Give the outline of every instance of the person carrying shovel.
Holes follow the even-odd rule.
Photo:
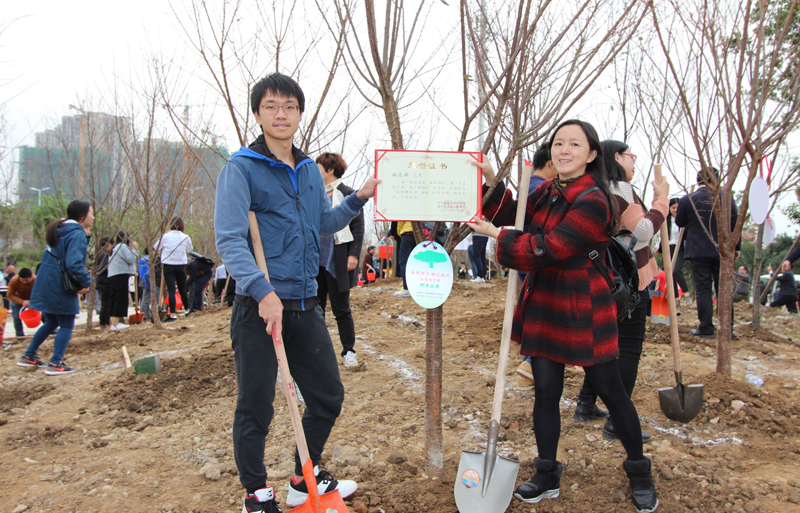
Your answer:
[[[333,345],[318,304],[316,275],[319,269],[319,236],[332,234],[343,229],[373,195],[379,179],[369,178],[360,190],[348,196],[335,208],[331,207],[318,166],[291,143],[302,117],[305,101],[301,88],[292,78],[275,72],[253,85],[250,101],[252,113],[264,132],[247,148],[241,148],[221,170],[217,184],[215,222],[217,249],[236,285],[236,294],[231,316],[231,336],[235,357],[238,392],[233,428],[234,455],[242,485],[246,490],[242,512],[280,513],[273,489],[266,484],[267,474],[263,461],[266,437],[272,419],[278,363],[273,343],[283,343],[291,373],[307,403],[302,422],[311,461],[317,466],[331,430],[341,410],[344,394]],[[343,498],[352,495],[358,487],[354,481],[339,480],[317,467],[315,473],[320,494],[337,490]],[[290,481],[286,503],[290,506],[301,506],[308,497],[307,483],[302,478],[302,463],[296,454],[295,476]],[[250,210],[255,213],[270,279],[259,269],[254,256],[248,218]]]
[[[588,256],[593,249],[602,255],[609,243],[611,230],[619,216],[611,195],[603,162],[603,150],[595,130],[589,123],[569,119],[557,127],[548,143],[558,176],[538,187],[529,197],[525,220],[528,230],[499,230],[489,222],[468,223],[472,230],[497,238],[497,257],[500,265],[528,272],[514,315],[511,338],[521,343],[523,355],[531,356],[535,393],[533,421],[539,456],[534,459],[535,475],[516,489],[514,497],[527,503],[558,497],[564,466],[556,460],[560,433],[560,400],[563,390],[565,365],[578,365],[584,367],[587,378],[609,409],[619,437],[627,453],[623,466],[630,480],[634,506],[638,512],[653,512],[659,505],[651,474],[651,461],[643,455],[641,428],[637,412],[622,382],[617,362],[619,353],[616,308],[607,282]],[[500,182],[484,208],[484,216],[502,226],[511,224],[516,203]],[[489,186],[496,180],[490,163],[478,163]]]

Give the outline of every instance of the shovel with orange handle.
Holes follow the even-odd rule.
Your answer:
[[[279,368],[284,396],[286,397],[292,425],[300,458],[304,462],[302,467],[303,475],[308,491],[308,497],[305,503],[290,511],[296,513],[350,513],[337,489],[319,496],[314,471],[314,466],[310,458],[298,409],[296,396],[283,342],[275,337],[275,328],[273,324],[272,338],[274,345]],[[266,279],[269,280],[269,276],[259,230],[254,212],[250,211],[249,216],[249,227],[257,265],[264,274]]]

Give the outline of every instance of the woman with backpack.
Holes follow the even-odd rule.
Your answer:
[[[636,157],[627,144],[613,140],[607,140],[602,143],[605,167],[607,171],[614,202],[619,208],[620,216],[616,231],[629,230],[636,239],[633,249],[638,268],[640,302],[630,315],[618,323],[618,336],[619,352],[618,367],[627,393],[630,397],[634,389],[641,357],[646,325],[651,306],[648,286],[659,273],[659,268],[651,251],[651,240],[660,229],[667,215],[669,206],[669,184],[663,177],[660,183],[653,182],[654,198],[649,212],[630,183],[634,176]],[[597,394],[586,377],[578,397],[574,420],[580,422],[608,417],[608,412],[596,405]],[[619,440],[612,415],[606,422],[603,431],[603,439],[610,440]],[[644,443],[651,442],[652,436],[643,430],[642,435]],[[630,238],[624,237],[627,243]]]
[[[91,277],[85,267],[90,231],[94,218],[92,206],[88,201],[74,200],[67,206],[67,218],[49,224],[46,230],[45,237],[47,243],[31,294],[29,307],[47,314],[43,324],[37,331],[17,365],[24,367],[42,366],[46,365],[37,356],[38,349],[48,336],[57,331],[54,341],[52,356],[44,373],[48,375],[58,375],[74,373],[75,369],[64,364],[63,356],[70,341],[75,322],[75,317],[80,311],[79,295],[89,291],[91,284]],[[74,283],[68,283],[65,279],[65,272]]]
[[[614,415],[618,434],[627,453],[623,466],[630,480],[637,512],[653,512],[659,504],[651,473],[652,462],[644,456],[638,414],[623,384],[618,367],[617,314],[607,279],[589,257],[591,250],[604,254],[619,216],[609,185],[603,162],[603,151],[595,130],[589,123],[569,119],[557,127],[548,143],[557,176],[538,187],[528,198],[525,220],[526,231],[499,230],[485,220],[468,224],[474,231],[497,238],[497,258],[500,265],[528,272],[514,315],[512,339],[522,344],[521,354],[532,357],[535,394],[533,422],[539,456],[534,459],[535,475],[515,490],[515,497],[527,503],[558,497],[563,466],[556,458],[561,427],[559,402],[563,391],[565,365],[583,366],[588,379]],[[483,209],[484,215],[500,226],[513,224],[516,203],[501,181]],[[490,163],[475,163],[482,169],[488,185],[496,180]]]

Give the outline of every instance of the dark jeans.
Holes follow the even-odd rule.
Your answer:
[[[346,292],[339,292],[337,281],[325,268],[320,268],[317,278],[319,306],[320,306],[324,317],[326,307],[327,297],[330,296],[331,308],[336,320],[338,328],[340,340],[343,348],[341,354],[343,356],[349,351],[354,352],[355,334],[354,322],[349,302],[350,296],[349,287]]]
[[[398,261],[398,266],[403,282],[403,289],[408,291],[408,287],[406,277],[406,265],[409,257],[416,245],[415,238],[413,232],[407,232],[402,235],[399,246]]]
[[[715,327],[713,321],[714,310],[713,303],[714,293],[712,290],[712,284],[714,292],[719,290],[719,265],[720,263],[718,258],[692,258],[690,261],[693,279],[696,292],[696,298],[698,317],[700,324],[698,329],[700,334],[715,334]]]
[[[486,248],[488,240],[488,237],[481,237],[473,235],[473,244],[468,249],[471,253],[471,262],[474,262],[473,271],[473,277],[479,277],[485,279],[487,270],[488,262],[486,255]]]
[[[110,323],[109,314],[111,306],[111,286],[107,277],[105,281],[97,284],[97,290],[99,293],[100,301],[99,322],[101,326],[108,326]]]
[[[266,332],[266,323],[258,314],[258,308],[246,306],[236,301],[232,309],[230,330],[235,359],[238,394],[233,427],[234,456],[242,485],[247,489],[265,488],[267,475],[263,461],[265,441],[274,412],[273,405],[278,367],[272,339]],[[283,340],[291,373],[304,397],[306,407],[302,420],[310,456],[314,465],[318,464],[326,442],[340,412],[344,397],[344,392],[332,343],[320,307],[304,312],[283,310]],[[295,475],[302,475],[299,455],[295,454]]]
[[[67,315],[55,314],[49,313],[46,317],[45,323],[38,329],[25,352],[25,356],[31,358],[36,357],[39,348],[48,336],[58,329],[54,341],[53,353],[50,362],[55,365],[60,364],[62,360],[68,344],[74,327],[75,319],[75,315]]]
[[[193,285],[194,287],[194,293],[192,301],[191,310],[202,311],[204,294],[203,293],[206,286],[210,280],[212,276],[209,274],[205,274],[205,275],[197,277]]]
[[[632,395],[638,373],[638,367],[641,357],[647,321],[651,311],[651,301],[647,290],[640,292],[642,300],[629,317],[618,323],[618,342],[619,348],[618,367],[625,390],[629,397]],[[594,399],[598,396],[586,374],[580,394],[591,395]]]
[[[13,320],[16,336],[19,337],[24,336],[24,330],[23,323],[19,316],[22,306],[12,301],[11,302],[11,308]]]
[[[556,459],[561,426],[560,401],[563,390],[565,365],[542,357],[534,357],[531,362],[535,386],[535,399],[533,411],[533,419],[534,431],[540,458],[550,460]],[[616,359],[612,361],[584,368],[587,378],[609,409],[614,421],[614,425],[630,460],[638,460],[643,458],[641,431],[638,414],[629,396],[624,388]]]
[[[682,248],[676,255],[675,250],[675,245],[670,245],[670,250],[673,261],[673,273],[675,298],[679,298],[678,289],[679,285],[684,294],[689,294],[688,284],[683,273],[683,268],[685,264],[684,251]]]
[[[176,311],[176,304],[175,295],[176,285],[185,308],[189,309],[190,305],[186,290],[186,283],[187,277],[184,265],[178,265],[164,264],[164,268],[163,275],[167,286],[170,310],[173,315]]]
[[[770,307],[779,308],[785,305],[789,313],[796,314],[798,313],[797,304],[797,296],[791,295],[782,296],[777,299],[770,303]]]

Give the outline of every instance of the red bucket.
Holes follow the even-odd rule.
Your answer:
[[[376,274],[374,270],[368,270],[367,275],[367,279],[368,283],[371,283],[375,281],[376,279]]]
[[[184,306],[182,300],[179,294],[176,292],[175,296],[176,304],[176,310],[181,310]],[[169,306],[169,298],[168,294],[166,294],[164,300],[164,304],[168,306]]]
[[[393,256],[393,246],[387,244],[383,242],[379,244],[379,259],[391,259]]]
[[[22,310],[19,314],[20,319],[23,321],[28,328],[34,328],[38,327],[41,323],[41,312],[27,308]]]

